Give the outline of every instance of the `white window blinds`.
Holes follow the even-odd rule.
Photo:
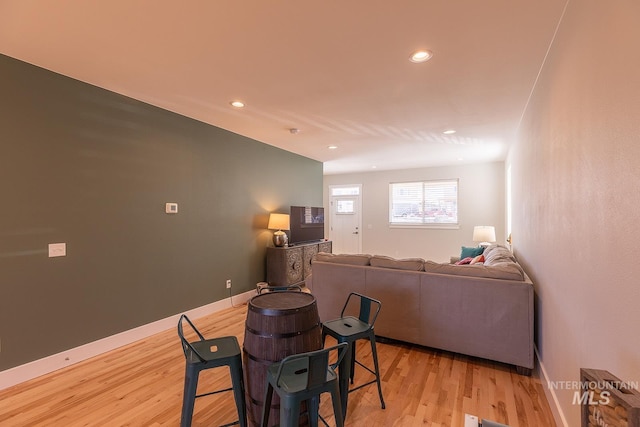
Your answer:
[[[390,183],[390,193],[389,220],[390,224],[425,225],[453,225],[458,223],[458,180],[438,180],[436,181],[429,181],[394,183]]]

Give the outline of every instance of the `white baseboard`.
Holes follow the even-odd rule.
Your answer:
[[[569,427],[565,416],[559,403],[555,390],[549,387],[550,381],[543,363],[540,358],[537,347],[534,346],[534,350],[536,355],[536,359],[538,363],[538,371],[541,382],[555,420],[558,426]]]
[[[7,388],[90,358],[167,330],[176,326],[179,317],[183,312],[169,317],[89,343],[31,362],[0,372],[0,391]],[[229,298],[211,303],[185,312],[191,319],[196,319],[230,307],[245,303],[257,293],[254,289],[239,295],[233,296],[233,300]]]

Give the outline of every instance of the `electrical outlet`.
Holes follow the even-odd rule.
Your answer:
[[[227,279],[229,280],[226,280],[226,288],[229,289],[232,287],[231,279]]]

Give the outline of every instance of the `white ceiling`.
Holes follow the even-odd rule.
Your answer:
[[[503,160],[517,128],[567,0],[318,0],[104,0],[0,0],[0,53],[152,104],[325,163],[325,174],[420,167]],[[410,53],[420,48],[432,50],[435,56],[427,63],[415,64],[408,60]],[[243,99],[247,106],[239,111],[228,104],[233,99]],[[458,131],[450,137],[441,133],[450,128]],[[301,129],[296,135],[289,132],[290,127]],[[339,146],[335,151],[326,149],[331,144]]]

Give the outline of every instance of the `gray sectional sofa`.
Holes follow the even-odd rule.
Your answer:
[[[534,292],[532,283],[509,250],[505,246],[493,245],[484,250],[485,262],[472,265],[441,264],[416,258],[399,260],[388,257],[362,254],[338,255],[319,252],[312,261],[312,273],[306,284],[316,298],[321,321],[338,317],[349,293],[358,292],[382,301],[382,309],[375,325],[376,335],[383,337],[515,365],[519,373],[529,375],[534,365]]]

